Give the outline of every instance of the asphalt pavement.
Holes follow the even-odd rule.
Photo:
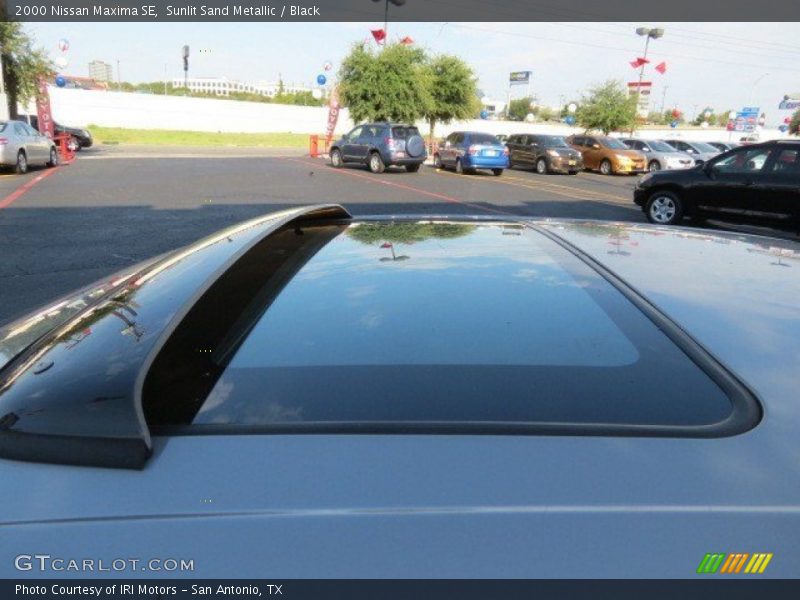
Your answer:
[[[631,201],[635,177],[582,173],[575,176],[541,175],[525,170],[508,170],[499,178],[491,174],[459,175],[425,166],[417,174],[394,169],[377,176],[360,167],[331,168],[323,158],[310,158],[297,149],[237,148],[184,148],[103,146],[82,151],[74,163],[53,169],[36,169],[23,176],[0,172],[0,325],[75,289],[139,261],[189,243],[225,226],[268,212],[301,205],[339,202],[355,215],[380,214],[410,214],[433,215],[480,214],[597,219],[643,222],[643,214]]]

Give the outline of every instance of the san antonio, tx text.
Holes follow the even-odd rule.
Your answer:
[[[263,5],[255,6],[235,5],[213,6],[189,4],[180,6],[168,5],[164,8],[166,17],[270,17],[274,18],[295,17],[309,17],[320,16],[320,8],[315,5]],[[18,16],[87,17],[144,17],[159,18],[159,6],[145,4],[131,7],[127,6],[97,4],[91,7],[79,7],[59,5],[51,5],[48,12],[46,6],[16,6]]]
[[[148,595],[168,596],[182,594],[206,596],[253,596],[257,597],[283,595],[282,585],[268,584],[260,587],[255,585],[224,585],[212,586],[192,585],[188,586],[133,584],[90,585],[66,585],[62,584],[42,585],[32,585],[16,584],[15,589],[15,595],[56,596],[83,596]]]

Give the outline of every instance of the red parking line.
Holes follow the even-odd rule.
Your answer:
[[[410,191],[435,198],[490,212],[501,214],[507,216],[516,216],[511,213],[501,210],[470,203],[448,195],[429,191],[409,185],[392,182],[344,169],[335,169],[331,168],[330,172],[362,179],[371,183],[389,186]],[[306,165],[319,166],[319,163],[301,159],[291,158],[283,158],[286,160]]]
[[[54,173],[58,170],[58,167],[54,168],[51,168],[41,173],[18,188],[0,201],[0,210],[9,206],[23,195],[41,181]]]

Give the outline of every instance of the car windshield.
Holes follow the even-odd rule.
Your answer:
[[[561,136],[543,136],[535,139],[540,140],[543,146],[550,148],[554,148],[569,147],[567,143],[565,138]]]
[[[650,148],[650,149],[656,152],[675,152],[675,148],[663,142],[655,140],[645,142]]]
[[[696,148],[698,151],[706,153],[719,153],[719,149],[707,143],[703,142],[692,142],[692,146]]]
[[[489,134],[474,133],[469,135],[469,139],[470,143],[475,144],[480,144],[499,145],[500,143],[498,139],[494,136]]]
[[[144,401],[149,424],[254,425],[289,423],[604,423],[682,425],[717,423],[733,410],[728,397],[661,330],[600,275],[556,242],[523,225],[400,221],[287,229],[261,243],[209,291],[220,337],[212,340],[187,321],[187,353],[192,354],[197,343],[214,349],[208,357],[220,378],[210,380],[200,405],[194,383],[181,400],[181,386],[171,387],[175,394],[153,394]],[[209,322],[200,302],[196,322]],[[182,329],[172,337],[183,339]]]
[[[615,138],[606,137],[606,138],[600,138],[601,144],[610,149],[621,149],[628,150],[629,148],[622,142]]]

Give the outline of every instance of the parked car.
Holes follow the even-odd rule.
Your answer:
[[[648,170],[653,171],[691,168],[694,164],[694,160],[665,143],[658,140],[622,139],[623,143],[630,148],[642,152],[646,157]]]
[[[642,224],[547,220],[510,216],[353,218],[339,206],[312,206],[259,217],[109,278],[0,330],[0,435],[1,577],[26,580],[83,575],[68,568],[68,560],[105,564],[115,577],[154,577],[147,559],[175,560],[174,578],[263,578],[265,566],[278,578],[709,578],[697,569],[708,553],[770,553],[764,578],[797,576],[800,488],[797,434],[800,418],[795,375],[800,371],[800,280],[793,269],[771,267],[777,249],[785,263],[800,260],[800,244],[754,236],[729,236]],[[180,559],[192,559],[193,570],[178,569]],[[392,261],[393,248],[408,259]]]
[[[437,168],[453,168],[458,174],[471,173],[478,169],[490,169],[495,176],[500,176],[509,165],[508,159],[509,149],[499,141],[494,135],[479,132],[460,131],[451,133],[439,147],[434,155],[434,163]]]
[[[387,166],[403,166],[408,172],[417,172],[428,156],[425,143],[416,126],[393,123],[378,122],[360,125],[332,144],[329,153],[332,166],[338,168],[347,163],[365,164],[374,173],[382,173]]]
[[[70,151],[75,152],[80,151],[81,149],[93,146],[93,140],[90,130],[62,125],[54,121],[54,134],[59,135],[68,134],[70,137],[67,142],[67,146]],[[35,115],[19,115],[19,119],[29,123],[34,129],[39,130],[38,123],[38,117]]]
[[[53,140],[41,134],[26,123],[19,121],[0,121],[0,166],[13,166],[17,173],[23,174],[28,171],[29,166],[38,165],[56,166],[58,162],[58,154]]]
[[[713,217],[730,221],[764,223],[800,230],[800,141],[774,141],[736,148],[688,170],[651,173],[641,178],[634,192],[634,203],[641,206],[650,222],[660,224],[677,224],[687,215],[698,221]]]
[[[713,146],[704,142],[679,140],[677,139],[668,139],[663,141],[677,150],[691,156],[695,164],[699,165],[712,158],[720,154],[720,150]]]
[[[509,151],[509,163],[510,167],[523,166],[534,167],[539,174],[544,174],[554,172],[574,175],[585,168],[581,154],[569,146],[563,136],[527,134],[515,134],[510,136],[507,144]]]
[[[632,174],[644,172],[647,168],[645,157],[641,152],[630,149],[618,139],[607,136],[573,135],[567,138],[567,142],[575,149],[580,152],[586,169],[598,170],[605,175],[609,175],[621,173]]]
[[[740,146],[741,144],[734,142],[719,142],[713,141],[707,143],[716,148],[721,152],[725,152],[732,149]]]

